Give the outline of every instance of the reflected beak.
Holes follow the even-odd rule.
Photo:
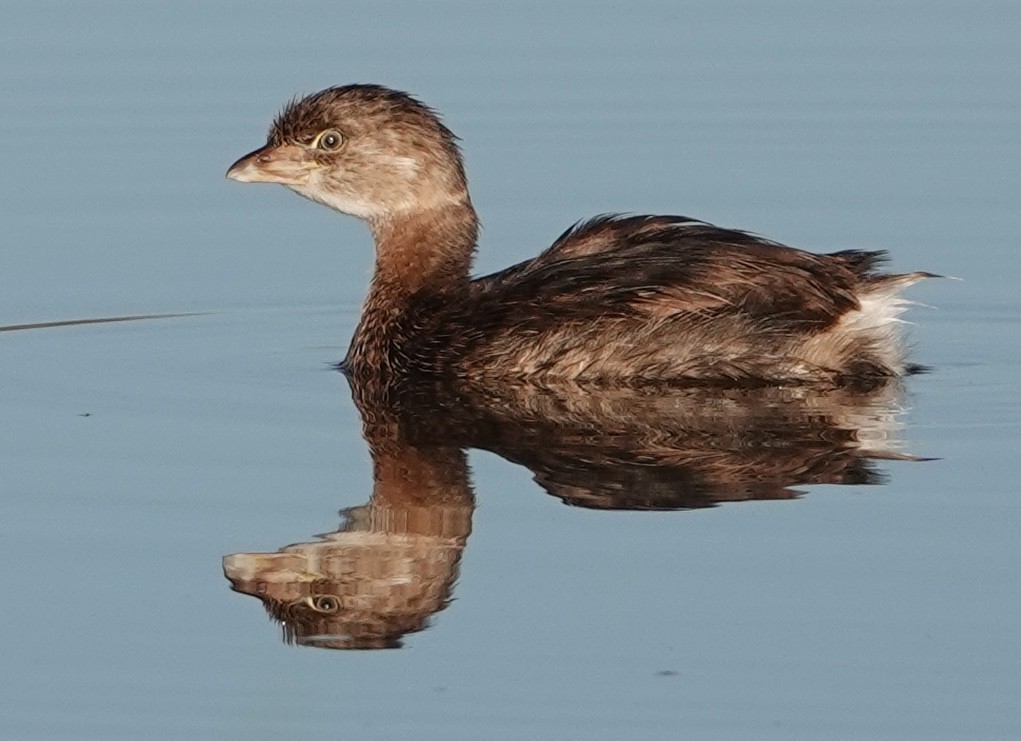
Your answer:
[[[244,156],[231,165],[226,174],[227,178],[244,183],[259,182],[276,183],[293,186],[306,184],[310,173],[314,167],[314,163],[307,161],[303,148],[292,144],[283,144],[278,146],[267,145]]]

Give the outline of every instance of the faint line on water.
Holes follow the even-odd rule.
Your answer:
[[[188,313],[154,314],[148,315],[136,315],[67,320],[0,326],[0,332],[5,332],[84,325],[159,319],[204,316],[208,315],[212,312],[190,312]]]

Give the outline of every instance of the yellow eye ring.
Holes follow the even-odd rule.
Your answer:
[[[307,605],[317,612],[324,613],[331,613],[335,612],[341,607],[338,599],[330,595],[316,595],[308,597],[305,601]]]
[[[334,129],[330,129],[322,132],[316,136],[312,143],[313,148],[317,148],[327,151],[334,151],[340,148],[344,141],[343,135],[338,131]]]

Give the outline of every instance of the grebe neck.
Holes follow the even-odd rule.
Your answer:
[[[466,196],[443,206],[370,221],[376,245],[375,268],[361,317],[344,364],[348,371],[356,375],[371,374],[390,376],[399,373],[403,360],[398,347],[407,334],[408,310],[416,299],[443,297],[456,302],[468,291],[470,271],[478,234],[478,220],[470,199]]]
[[[465,195],[433,207],[389,215],[369,221],[376,247],[375,267],[366,309],[372,308],[374,294],[382,293],[388,302],[402,302],[423,291],[436,294],[463,291],[467,286],[478,235],[478,219],[469,197]]]

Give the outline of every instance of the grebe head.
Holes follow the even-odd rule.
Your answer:
[[[272,124],[265,146],[242,157],[229,168],[226,177],[242,182],[279,182],[303,196],[374,224],[468,200],[466,180],[456,138],[431,109],[404,93],[373,85],[351,85],[329,88],[288,104]]]

